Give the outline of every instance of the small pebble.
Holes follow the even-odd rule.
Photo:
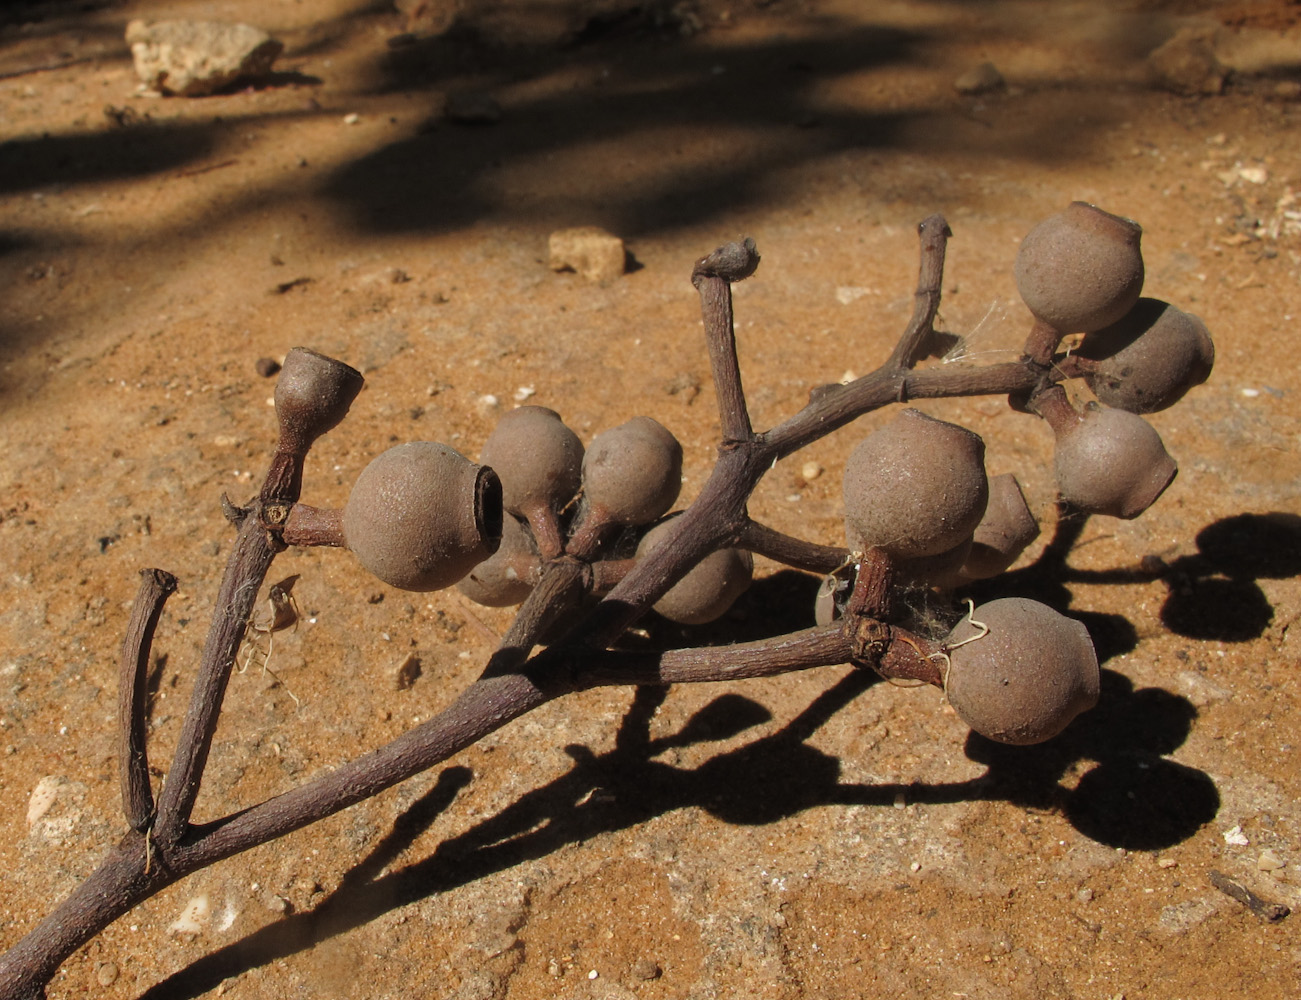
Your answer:
[[[1165,869],[1175,868],[1179,862],[1172,858],[1164,857],[1157,860],[1158,867]]]
[[[1242,830],[1240,825],[1236,825],[1223,833],[1223,837],[1226,844],[1234,846],[1247,846],[1250,842]]]
[[[1088,888],[1081,888],[1076,894],[1077,899],[1082,902],[1090,902],[1094,897],[1094,893],[1092,889]]]
[[[918,862],[914,862],[910,864],[910,869],[913,873],[920,871],[922,865]]]
[[[804,480],[811,482],[819,477],[825,470],[820,464],[814,461],[809,461],[802,466],[801,473]]]
[[[273,358],[267,357],[263,357],[258,359],[255,363],[255,370],[258,375],[264,378],[272,377],[280,371],[281,366],[279,362]]]
[[[356,113],[350,113],[344,117],[342,121],[346,124],[353,125],[360,123],[360,116]]]
[[[590,980],[594,980],[598,978],[600,973],[595,969],[593,969],[588,972],[587,977]]]
[[[641,980],[648,981],[659,978],[662,973],[661,967],[655,962],[647,958],[641,958],[636,961],[631,970],[634,977]]]
[[[103,987],[108,987],[114,984],[119,976],[119,968],[116,963],[110,961],[100,965],[96,972],[96,979],[99,985]]]
[[[1284,863],[1274,850],[1270,849],[1263,850],[1257,860],[1256,866],[1258,870],[1265,871],[1275,871],[1284,867]]]
[[[1004,78],[997,68],[991,62],[985,62],[963,74],[954,81],[953,86],[961,94],[973,96],[999,91],[1005,89],[1006,85]]]
[[[396,686],[398,690],[409,690],[421,675],[421,661],[415,654],[409,653],[398,666],[396,673]]]

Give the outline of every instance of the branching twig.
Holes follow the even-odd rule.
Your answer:
[[[147,776],[140,787],[143,739],[132,735],[144,714],[132,687],[123,768],[127,812],[133,828],[90,878],[0,960],[0,1000],[43,996],[43,985],[71,952],[134,906],[184,875],[318,821],[439,763],[514,719],[566,693],[602,685],[728,681],[850,661],[889,676],[940,682],[934,646],[880,618],[887,602],[865,582],[842,623],[752,643],[659,653],[612,652],[608,647],[703,556],[724,544],[739,544],[798,566],[826,572],[844,562],[847,552],[800,542],[751,522],[745,510],[749,495],[775,462],[867,412],[913,398],[1033,392],[1049,380],[1048,368],[1040,358],[980,368],[913,371],[938,309],[948,227],[939,215],[923,222],[921,264],[914,316],[884,367],[848,385],[817,389],[801,411],[766,433],[753,433],[742,390],[732,325],[730,282],[748,276],[759,262],[752,243],[730,244],[699,262],[692,277],[700,291],[724,434],[717,463],[695,502],[674,523],[674,536],[637,561],[575,630],[537,654],[533,650],[564,613],[578,606],[602,576],[589,564],[606,542],[596,533],[551,562],[481,677],[444,711],[389,743],[293,790],[212,823],[189,824],[227,683],[256,595],[276,553],[298,531],[300,510],[291,517],[308,445],[339,420],[360,387],[360,375],[338,362],[302,351],[295,381],[283,374],[276,393],[282,436],[262,493],[235,518],[239,526],[173,765],[163,785],[151,845],[138,826],[150,815]],[[149,645],[141,630],[135,672]]]

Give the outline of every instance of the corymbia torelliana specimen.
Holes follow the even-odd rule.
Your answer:
[[[1144,414],[1172,405],[1210,374],[1215,349],[1201,320],[1142,295],[1144,272],[1138,224],[1078,201],[1030,231],[1014,261],[1017,285],[1033,319],[1019,360],[971,367],[931,363],[949,228],[938,214],[920,223],[921,265],[913,316],[884,364],[854,382],[817,387],[804,408],[763,432],[753,430],[737,356],[731,285],[754,274],[760,259],[752,240],[726,244],[693,266],[718,405],[720,441],[714,468],[692,502],[677,513],[684,454],[675,434],[651,416],[638,416],[582,442],[557,411],[528,405],[507,414],[483,444],[478,465],[443,443],[402,443],[378,455],[359,476],[342,510],[302,503],[304,458],[314,442],[343,419],[363,382],[352,367],[304,348],[289,351],[274,395],[280,434],[261,491],[240,507],[222,498],[236,535],[173,759],[155,796],[150,770],[145,679],[154,629],[175,578],[147,569],[123,645],[119,730],[125,834],[92,875],[0,959],[0,1000],[38,998],[63,961],[135,905],[200,869],[314,823],[441,763],[512,720],[565,695],[599,686],[734,681],[838,664],[942,687],[961,719],[988,739],[1027,745],[1053,738],[1099,699],[1099,667],[1083,624],[1024,596],[971,601],[962,589],[977,579],[986,595],[1040,533],[1033,509],[1056,509],[1061,517],[1138,517],[1169,487],[1177,468]],[[447,708],[377,749],[325,771],[286,793],[198,826],[190,822],[230,676],[272,560],[289,545],[346,547],[385,585],[418,592],[456,586],[472,601],[520,608],[485,670]],[[845,539],[809,540],[781,533],[750,517],[751,493],[776,463],[873,410],[908,403],[849,452],[843,482]],[[987,476],[985,443],[976,433],[923,412],[926,399],[981,395],[1006,397],[1014,411],[1041,417],[1052,431],[1057,496],[1027,498],[1014,475]],[[729,645],[692,646],[693,625],[727,635],[730,609],[750,585],[755,554],[825,578],[803,630]],[[634,649],[623,640],[637,622],[643,638]]]

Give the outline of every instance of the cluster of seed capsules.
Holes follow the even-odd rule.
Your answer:
[[[596,436],[586,447],[551,409],[526,405],[505,414],[484,445],[477,465],[442,443],[401,444],[377,457],[361,474],[339,519],[339,538],[378,579],[404,590],[427,591],[453,586],[480,605],[507,606],[524,601],[550,561],[568,554],[592,563],[628,564],[666,539],[681,484],[682,448],[672,434],[654,419],[640,416]],[[1138,225],[1079,201],[1032,230],[1023,241],[1014,268],[1019,292],[1036,320],[1026,353],[1043,352],[1042,362],[1085,383],[1095,398],[1079,408],[1054,378],[1014,405],[1045,418],[1055,436],[1054,469],[1060,499],[1078,511],[1133,519],[1147,509],[1172,481],[1177,470],[1155,429],[1141,415],[1171,406],[1209,375],[1215,351],[1203,322],[1162,301],[1141,297],[1144,273]],[[965,428],[905,408],[894,420],[867,436],[848,457],[843,483],[847,550],[854,554],[876,549],[889,555],[897,581],[948,590],[1007,571],[1040,531],[1014,475],[986,476],[983,439]],[[1034,743],[1049,738],[1098,699],[1099,675],[1095,652],[1083,625],[1038,602],[1012,597],[976,606],[940,646],[948,699],[972,729],[1007,743]],[[727,548],[710,553],[653,606],[675,623],[701,624],[721,617],[750,583],[754,565],[749,551]],[[827,624],[843,612],[849,588],[844,578],[830,577],[821,589],[816,617]],[[1068,354],[1056,353],[1065,337],[1084,336]]]

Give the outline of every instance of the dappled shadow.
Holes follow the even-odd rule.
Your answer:
[[[373,920],[377,916],[606,833],[631,827],[676,810],[698,807],[725,821],[745,825],[769,824],[819,806],[855,804],[891,808],[900,793],[911,802],[939,804],[990,799],[1059,810],[1081,833],[1105,844],[1143,849],[1165,848],[1186,838],[1215,815],[1220,798],[1206,774],[1163,758],[1182,744],[1195,711],[1186,700],[1152,688],[1134,692],[1126,679],[1107,670],[1100,704],[1054,740],[1037,747],[1005,747],[972,735],[966,753],[989,768],[980,778],[954,783],[864,784],[840,782],[841,761],[805,742],[877,681],[873,675],[857,670],[842,677],[781,729],[686,768],[655,759],[669,750],[731,739],[772,719],[768,708],[737,693],[722,695],[694,714],[678,732],[652,739],[649,726],[667,695],[667,688],[639,687],[620,727],[613,750],[600,755],[579,744],[564,748],[573,761],[571,770],[439,845],[431,856],[383,874],[441,813],[470,778],[468,768],[446,768],[434,788],[396,819],[393,829],[323,903],[310,912],[287,917],[196,961],[145,993],[150,999],[197,997],[230,976],[300,951]],[[1097,760],[1072,790],[1062,785],[1062,779],[1080,760]]]

